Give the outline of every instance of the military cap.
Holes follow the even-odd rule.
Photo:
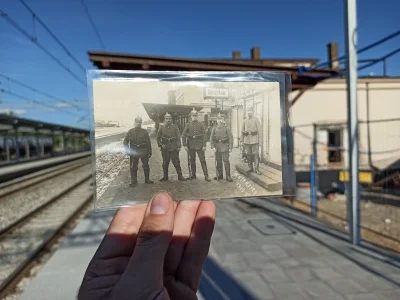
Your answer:
[[[198,112],[193,108],[192,112],[191,110],[191,115],[195,115],[194,116],[198,115]]]
[[[167,112],[166,111],[165,118],[170,117],[172,116]]]

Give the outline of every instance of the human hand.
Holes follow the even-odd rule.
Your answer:
[[[216,153],[216,148],[212,148],[213,152]]]
[[[161,145],[162,149],[165,149],[167,147],[165,145]]]
[[[196,293],[199,285],[202,269],[208,254],[212,232],[214,228],[216,208],[214,203],[210,201],[181,201],[178,205],[166,192],[155,195],[149,204],[140,204],[119,209],[112,221],[107,232],[89,265],[84,276],[78,295],[78,299],[92,300],[96,299],[155,299],[159,300],[170,299],[197,299]]]
[[[186,146],[183,148],[187,151],[188,151],[188,147]]]

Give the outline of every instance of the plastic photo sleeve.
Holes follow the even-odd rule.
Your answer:
[[[93,164],[93,177],[95,189],[94,202],[96,210],[124,206],[149,201],[158,191],[167,191],[177,200],[211,199],[221,201],[225,199],[285,196],[294,194],[295,182],[293,162],[293,149],[288,110],[288,94],[290,90],[290,75],[274,72],[162,72],[89,70],[88,75],[89,96],[91,108],[91,140]]]

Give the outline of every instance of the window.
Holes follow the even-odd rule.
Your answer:
[[[331,130],[328,130],[328,144],[329,148],[328,153],[328,162],[331,163],[338,163],[342,162],[343,158],[342,155],[342,151],[338,148],[342,148],[342,130],[340,129],[335,129]],[[337,148],[339,149],[334,149]]]

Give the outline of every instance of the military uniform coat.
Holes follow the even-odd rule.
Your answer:
[[[150,138],[147,130],[142,128],[131,128],[128,132],[123,142],[123,144],[128,154],[134,157],[138,158],[147,156],[152,154],[152,150]]]
[[[228,127],[224,126],[220,126],[218,125],[212,129],[210,140],[211,149],[216,148],[217,153],[218,152],[226,152],[233,148],[233,137],[231,131]]]
[[[187,146],[189,148],[187,149],[196,150],[200,150],[204,147],[206,147],[207,139],[206,130],[204,125],[198,121],[193,121],[195,122],[189,122],[185,127],[183,131],[182,138],[183,146]]]
[[[157,141],[159,148],[163,145],[166,145],[165,149],[162,148],[163,151],[175,151],[182,147],[180,133],[178,128],[176,124],[170,123],[172,124],[164,124],[166,125],[160,127],[158,131],[157,137]]]
[[[241,141],[245,144],[254,144],[261,143],[262,139],[261,138],[261,133],[262,133],[260,121],[256,117],[252,117],[252,118],[248,119],[250,118],[245,119],[243,123],[241,137]]]

